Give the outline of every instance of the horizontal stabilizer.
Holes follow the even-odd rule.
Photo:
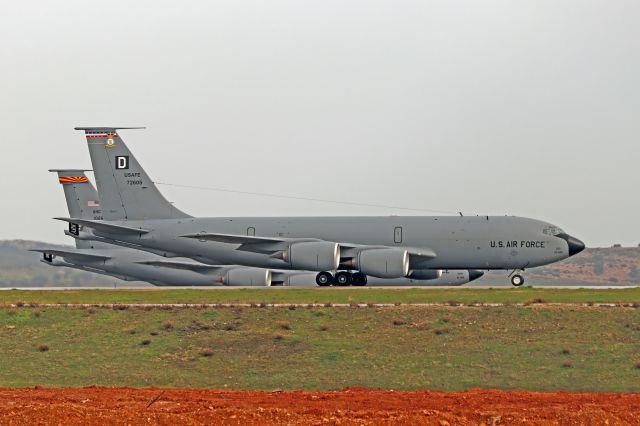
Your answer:
[[[117,130],[138,129],[145,129],[145,127],[119,127],[100,126],[96,127],[75,127],[74,130],[93,131],[113,131]]]
[[[111,258],[110,256],[106,256],[102,255],[84,252],[76,251],[70,251],[54,249],[53,250],[47,249],[32,249],[28,251],[30,251],[48,254],[69,259],[73,259],[81,261],[94,261],[107,260]]]
[[[143,265],[147,265],[152,266],[169,268],[173,269],[188,270],[201,273],[217,271],[221,269],[225,268],[225,266],[217,266],[194,263],[181,262],[167,261],[141,261],[136,263]]]
[[[141,228],[135,228],[107,223],[100,221],[71,218],[62,218],[58,217],[53,219],[59,220],[93,229],[97,231],[112,234],[121,234],[125,235],[129,234],[143,234],[151,231]]]

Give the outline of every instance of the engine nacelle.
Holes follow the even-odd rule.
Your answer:
[[[282,286],[292,286],[317,287],[316,280],[316,273],[302,273],[300,274],[288,275],[284,277]]]
[[[227,271],[220,279],[221,283],[227,286],[271,286],[272,273],[269,269],[253,268],[234,268]]]
[[[397,278],[406,277],[409,273],[409,255],[407,251],[400,249],[390,248],[388,249],[370,249],[359,252],[352,262],[353,267],[366,275],[382,278]]]
[[[443,274],[443,270],[429,269],[422,270],[411,270],[408,276],[412,279],[421,280],[432,280],[441,278]]]
[[[292,269],[300,270],[323,271],[328,271],[337,269],[340,262],[340,247],[338,243],[323,241],[298,242],[293,244],[284,253],[283,259],[289,263]]]

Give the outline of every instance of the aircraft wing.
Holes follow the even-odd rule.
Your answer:
[[[94,229],[94,230],[112,234],[136,234],[147,233],[150,231],[142,228],[135,228],[119,225],[107,223],[100,221],[71,218],[61,218],[59,217],[54,219],[67,222],[71,224],[81,225],[81,226]]]
[[[74,259],[80,261],[102,261],[110,259],[112,257],[108,256],[102,255],[84,252],[61,250],[53,249],[55,250],[45,249],[32,249],[28,251],[38,252],[45,254],[50,254],[58,257],[62,257],[70,259]]]
[[[246,251],[260,253],[271,253],[280,251],[285,249],[292,244],[302,242],[319,241],[321,240],[310,238],[277,238],[237,235],[231,234],[211,233],[200,233],[183,235],[181,237],[222,243],[235,244],[241,245],[236,250]]]
[[[229,266],[217,266],[201,264],[185,262],[165,261],[141,261],[136,263],[144,265],[184,270],[188,270],[201,273],[217,271]]]
[[[223,243],[234,244],[239,244],[238,250],[260,253],[277,253],[287,249],[292,244],[303,242],[323,241],[315,238],[288,238],[266,237],[213,233],[184,234],[180,237]],[[413,269],[428,269],[428,265],[424,264],[438,256],[431,248],[406,248],[410,256],[410,267]],[[341,256],[345,258],[356,256],[358,252],[366,250],[393,248],[390,246],[375,246],[345,243],[341,242],[339,244],[342,251]]]

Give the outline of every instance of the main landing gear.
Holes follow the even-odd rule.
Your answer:
[[[316,284],[322,287],[334,285],[339,286],[365,286],[367,283],[367,276],[359,272],[352,273],[345,271],[340,271],[333,275],[329,272],[324,271],[317,274],[316,279]]]

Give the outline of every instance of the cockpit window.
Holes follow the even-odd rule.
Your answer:
[[[543,229],[543,233],[548,235],[555,236],[562,234],[564,234],[564,232],[561,228],[554,226],[550,226],[548,227]]]

